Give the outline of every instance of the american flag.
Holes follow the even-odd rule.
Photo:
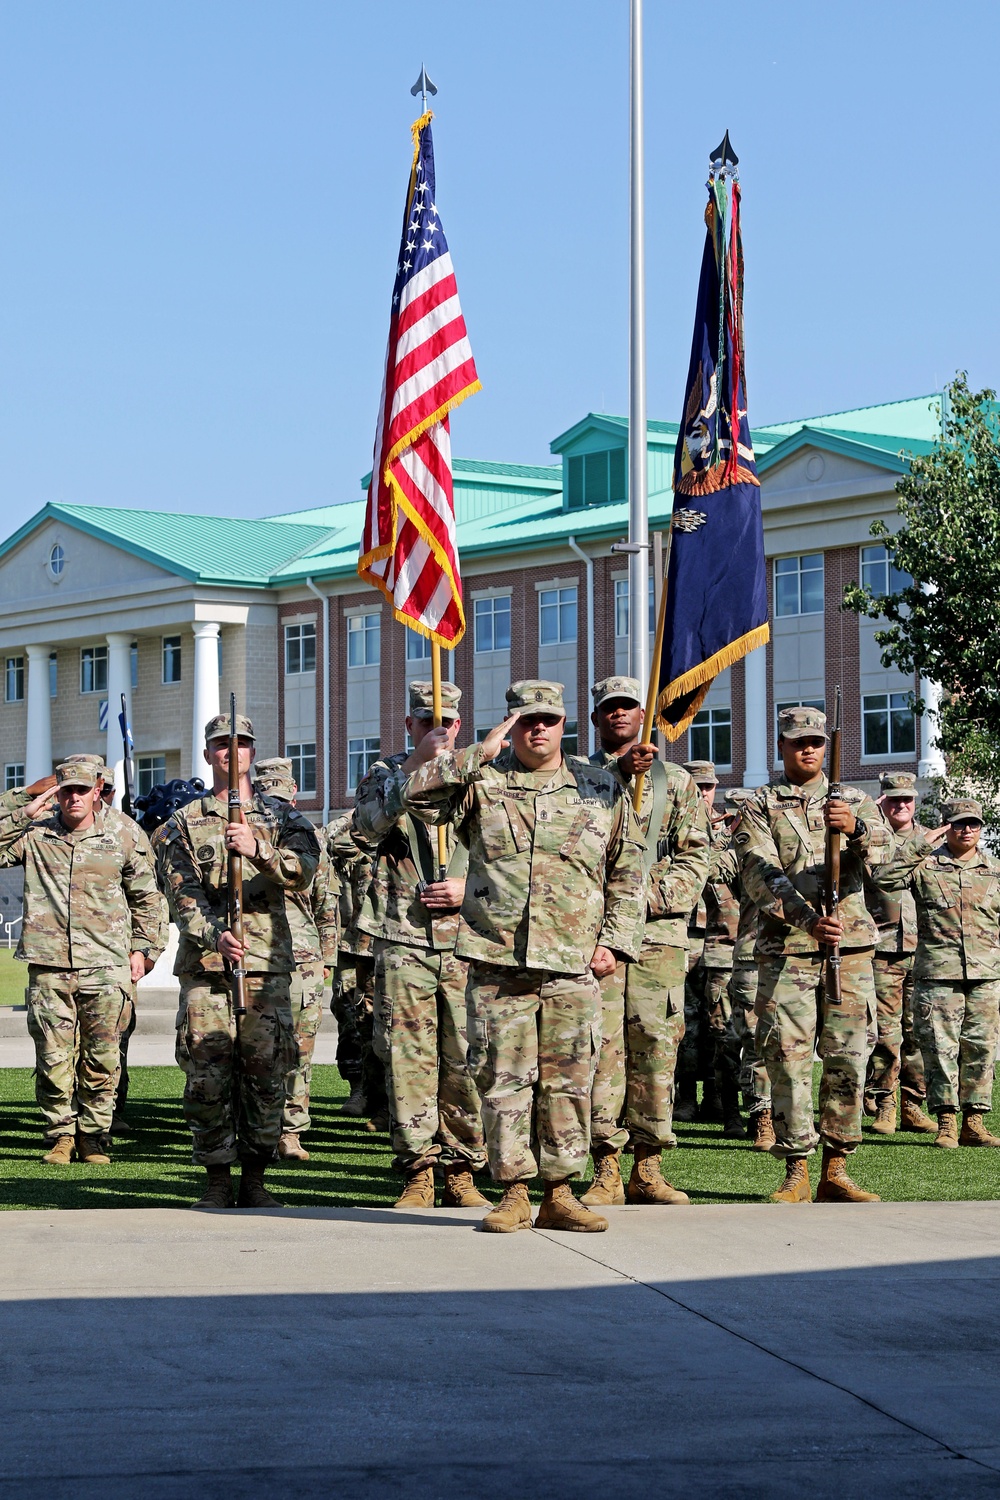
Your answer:
[[[436,205],[431,116],[429,112],[413,125],[414,152],[393,295],[385,372],[358,573],[386,594],[399,621],[424,633],[447,650],[464,635],[465,623],[455,531],[449,414],[464,398],[481,389],[461,312],[451,258]]]

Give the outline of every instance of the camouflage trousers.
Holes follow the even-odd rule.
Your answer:
[[[396,1171],[406,1173],[437,1164],[463,1163],[473,1171],[481,1171],[486,1164],[479,1096],[467,1064],[466,1005],[467,964],[449,951],[434,951],[376,939],[375,956],[374,1051],[384,1065]]]
[[[193,1137],[193,1161],[200,1166],[223,1165],[251,1155],[273,1153],[279,1141],[285,1096],[285,1080],[297,1063],[289,997],[290,976],[286,973],[247,974],[245,982],[247,1010],[239,1021],[238,1041],[230,991],[224,974],[204,974],[181,978],[181,999],[177,1022],[176,1059],[186,1077],[182,1107]]]
[[[792,954],[760,960],[756,1009],[758,1020],[756,1040],[771,1082],[773,1119],[777,1143],[771,1150],[778,1157],[811,1155],[819,1142],[849,1152],[861,1141],[862,1092],[866,1065],[868,1024],[875,1007],[871,949],[841,950],[841,1004],[834,1006],[824,996],[823,959],[819,954]],[[814,1125],[812,1085],[814,1049],[822,1061],[819,1136]]]
[[[601,1044],[591,1101],[591,1132],[594,1151],[624,1148],[630,1138],[666,1149],[677,1145],[672,1126],[675,1069],[679,1044],[684,1034],[684,993],[685,949],[644,942],[638,960],[617,966],[614,974],[601,981]]]
[[[923,1055],[928,1085],[927,1099],[929,1110],[958,1109],[987,1112],[991,1109],[995,1063],[1000,1027],[1000,980],[967,981],[918,979],[914,984],[913,1011],[915,1032]]]
[[[310,1124],[309,1109],[312,1063],[318,1031],[322,1021],[325,986],[324,965],[320,962],[299,964],[290,977],[290,1004],[293,1032],[298,1051],[298,1064],[288,1073],[285,1083],[285,1098],[281,1130],[297,1134],[307,1130]]]
[[[337,1022],[337,1038],[336,1065],[343,1080],[352,1084],[360,1079],[362,1070],[362,1052],[355,1003],[355,993],[357,985],[356,961],[354,955],[341,953],[333,976],[330,1009]]]
[[[684,1028],[677,1058],[677,1079],[714,1079],[719,1054],[728,1026],[728,987],[731,970],[707,966],[700,956],[688,970],[684,988],[683,1018]]]
[[[76,1131],[95,1137],[110,1130],[119,1068],[119,1043],[131,1017],[131,986],[127,971],[105,970],[66,971],[29,964],[27,1026],[35,1045],[35,1096],[44,1118],[46,1136],[75,1135]]]
[[[756,1018],[754,1007],[758,986],[758,971],[756,963],[736,962],[729,979],[729,1000],[730,1018],[720,1051],[718,1071],[722,1078],[736,1081],[750,1114],[755,1114],[771,1106],[771,1087],[766,1067],[756,1048]]]
[[[913,1032],[912,1007],[914,953],[886,954],[876,952],[873,961],[873,973],[876,997],[876,1032],[868,1064],[865,1091],[877,1097],[894,1096],[898,1085],[904,1094],[921,1103],[927,1094],[923,1060]]]
[[[559,1181],[582,1173],[589,1156],[591,1093],[600,1039],[601,996],[598,982],[590,970],[577,975],[470,962],[467,993],[469,1050],[468,1063],[482,1098],[482,1115],[491,1176],[498,1182],[528,1181],[539,1173],[545,1181]]]

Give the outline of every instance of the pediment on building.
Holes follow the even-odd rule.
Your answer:
[[[839,491],[855,495],[867,490],[878,494],[893,488],[898,477],[906,471],[907,461],[903,455],[904,441],[896,440],[889,446],[880,446],[886,440],[864,440],[826,432],[803,430],[778,445],[763,456],[758,465],[765,508],[769,497],[786,497],[793,492],[806,503],[812,493],[828,499]]]
[[[82,531],[56,515],[42,519],[38,525],[28,529],[0,559],[0,593],[7,612],[51,606],[54,611],[70,597],[98,593],[113,595],[126,591],[138,593],[167,584],[177,576],[148,559],[110,541]]]

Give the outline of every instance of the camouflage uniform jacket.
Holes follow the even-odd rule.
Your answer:
[[[0,794],[0,821],[4,821],[33,800],[25,788],[14,788]]]
[[[981,848],[962,858],[955,858],[944,844],[932,849],[922,833],[899,844],[893,864],[880,873],[880,887],[890,894],[909,890],[915,898],[918,936],[913,977],[931,980],[1000,980],[1000,863]]]
[[[755,797],[744,804],[740,825],[732,841],[738,854],[743,891],[757,904],[760,914],[756,952],[759,958],[818,951],[818,944],[810,935],[821,914],[825,853],[824,805],[828,794],[828,779],[822,774],[802,787],[783,782],[761,788]],[[843,949],[873,947],[878,934],[864,903],[864,868],[877,866],[891,858],[894,842],[873,801],[859,789],[843,786],[842,798],[867,827],[863,837],[852,841],[841,835],[840,917],[844,924]]]
[[[28,963],[68,970],[100,969],[121,971],[122,982],[129,983],[129,955],[141,950],[155,961],[166,945],[166,905],[156,885],[150,848],[145,833],[132,821],[99,806],[89,829],[68,831],[57,810],[32,822],[22,807],[0,823],[0,866],[23,866],[25,912],[17,955]]]
[[[217,950],[218,939],[227,928],[227,852],[224,840],[228,814],[226,801],[209,793],[182,807],[167,820],[156,848],[158,872],[181,936],[174,971],[179,976],[225,972],[224,962]],[[288,803],[256,793],[242,806],[245,820],[257,840],[257,856],[243,859],[243,923],[247,971],[259,973],[289,973],[295,966],[294,944],[285,901],[286,892],[308,890],[320,861],[317,838],[309,821]]]
[[[708,878],[698,910],[704,909],[704,962],[707,967],[725,969],[732,968],[740,914],[738,863],[729,831],[720,823],[710,826],[709,837],[711,846]]]
[[[293,953],[296,964],[321,962],[328,968],[336,963],[339,934],[339,892],[325,847],[321,843],[319,861],[314,881],[305,891],[286,887],[285,896],[286,915],[291,933]]]
[[[710,854],[704,805],[693,779],[680,767],[666,761],[668,794],[654,862],[648,878],[645,943],[686,948],[688,915],[699,896],[708,875]],[[610,771],[631,802],[632,780],[620,772],[618,757],[600,749],[590,759],[590,763]],[[648,840],[654,794],[651,774],[643,780],[642,803],[638,820],[643,839]]]
[[[430,950],[453,950],[458,936],[459,911],[433,914],[420,901],[419,883],[436,880],[437,840],[432,841],[429,829],[404,810],[400,796],[407,777],[401,769],[407,757],[406,751],[375,763],[357,789],[353,822],[364,840],[378,843],[373,877],[367,890],[358,921],[360,931],[395,942]],[[468,853],[448,828],[448,874],[460,878],[468,872]]]
[[[438,757],[419,768],[402,788],[403,807],[430,824],[454,821],[458,837],[469,849],[469,871],[455,952],[460,957],[498,965],[580,974],[586,969],[598,944],[628,958],[636,958],[642,941],[645,906],[643,849],[635,819],[619,782],[609,773],[575,757],[565,757],[557,770],[545,773],[526,771],[512,754],[484,763],[479,744]]]
[[[891,867],[882,865],[879,871],[865,871],[865,904],[878,928],[877,952],[895,955],[914,951],[917,946],[917,917],[914,896],[909,888],[889,893],[882,888],[880,874]],[[923,843],[926,852],[930,852],[931,845],[919,827],[915,827],[911,835],[892,835],[897,847],[912,840]]]
[[[374,867],[374,850],[361,846],[356,838],[352,814],[348,813],[330,823],[323,832],[330,861],[331,877],[338,887],[338,908],[339,952],[355,956],[371,955],[373,941],[371,935],[360,930],[358,923]]]

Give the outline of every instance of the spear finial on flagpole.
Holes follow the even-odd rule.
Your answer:
[[[427,113],[427,94],[434,96],[438,93],[437,88],[430,79],[426,72],[425,67],[422,63],[420,74],[409,92],[415,97],[420,93],[422,102],[421,113]]]

